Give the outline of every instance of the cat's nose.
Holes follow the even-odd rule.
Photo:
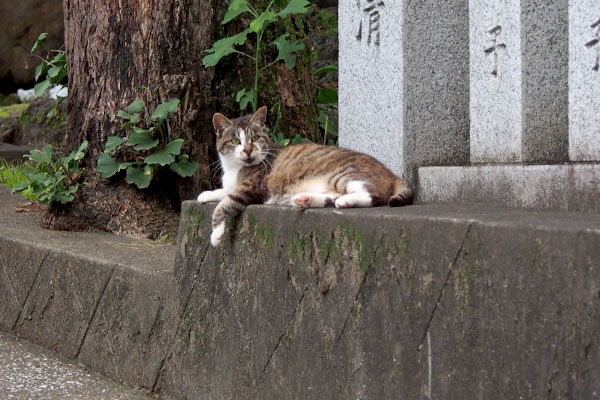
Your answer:
[[[245,154],[246,153],[249,157],[250,156],[252,152],[252,148],[248,148],[250,149],[245,149],[243,150]]]

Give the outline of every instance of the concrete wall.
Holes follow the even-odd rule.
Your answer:
[[[304,212],[281,207],[254,206],[229,224],[225,242],[217,250],[208,245],[210,215],[214,206],[187,202],[183,206],[175,268],[164,267],[172,247],[100,234],[79,234],[77,241],[64,232],[35,232],[33,243],[18,226],[0,233],[0,316],[2,329],[37,342],[114,379],[179,399],[337,399],[360,398],[386,399],[519,398],[595,398],[600,392],[600,315],[600,218],[569,213],[529,212],[486,206],[420,206],[358,210],[309,210]],[[129,266],[118,260],[131,259]]]

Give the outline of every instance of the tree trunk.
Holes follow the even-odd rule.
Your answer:
[[[69,70],[68,131],[62,148],[66,152],[77,148],[83,140],[88,140],[89,148],[84,165],[88,185],[82,188],[73,205],[68,207],[52,207],[46,217],[47,226],[58,229],[87,228],[107,230],[131,236],[156,238],[165,234],[175,234],[178,222],[177,213],[180,201],[195,198],[198,192],[218,184],[214,176],[211,180],[210,163],[216,159],[213,130],[211,120],[213,113],[218,111],[233,116],[238,115],[235,94],[249,74],[245,60],[230,56],[214,69],[204,69],[202,58],[215,41],[241,28],[234,24],[220,25],[229,2],[219,0],[154,0],[149,2],[101,0],[63,0],[65,19],[65,44]],[[116,114],[138,97],[137,87],[148,87],[153,94],[152,108],[159,104],[176,98],[180,100],[179,112],[169,120],[169,139],[181,138],[185,140],[183,151],[200,164],[193,178],[178,178],[169,171],[157,175],[148,189],[142,190],[125,183],[122,172],[109,180],[99,178],[95,172],[97,159],[103,151],[107,138],[112,135],[122,136],[121,127],[122,121]],[[289,134],[299,133],[306,137],[314,136],[317,125],[310,71],[290,72],[281,67],[273,68],[266,80],[264,102],[271,106],[280,89],[293,93],[283,99],[285,122],[290,128]],[[298,65],[311,65],[299,57]],[[300,57],[309,58],[310,53]]]

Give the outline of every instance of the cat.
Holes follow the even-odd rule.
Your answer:
[[[223,241],[226,218],[240,214],[248,204],[267,204],[290,205],[301,209],[313,207],[336,207],[340,208],[382,206],[400,206],[412,203],[413,193],[407,182],[397,177],[381,163],[372,157],[351,150],[311,143],[291,145],[283,148],[273,144],[265,130],[267,107],[262,107],[254,114],[230,120],[220,113],[215,113],[212,120],[216,135],[217,148],[223,173],[222,188],[212,191],[205,191],[198,195],[197,201],[203,203],[215,201],[219,202],[213,213],[212,224],[211,244],[216,247]]]

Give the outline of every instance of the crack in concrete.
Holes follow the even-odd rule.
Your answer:
[[[473,224],[469,223],[464,235],[460,246],[454,257],[453,261],[449,269],[444,283],[440,291],[433,309],[428,320],[426,327],[418,347],[417,351],[421,351],[425,341],[427,339],[432,322],[438,309],[444,293],[450,281],[451,276],[458,261],[459,257],[463,250]]]
[[[188,308],[191,297],[195,289],[196,283],[201,270],[206,260],[209,251],[210,241],[207,242],[204,248],[204,253],[199,263],[195,273],[191,289],[188,294],[178,322],[175,327],[176,327],[172,337],[169,342],[168,349],[161,361],[151,388],[151,393],[155,393],[157,387],[161,376],[163,374],[166,361],[171,357],[177,336],[178,333]]]
[[[335,350],[345,332],[347,325],[352,314],[352,312],[355,308],[359,298],[360,294],[361,294],[368,276],[371,269],[371,263],[372,262],[368,261],[367,267],[363,278],[360,284],[360,286],[355,296],[352,306],[349,311],[347,315],[341,330],[336,339],[333,348]],[[378,249],[382,244],[384,240],[385,234],[382,234],[381,238],[374,247],[374,249]]]
[[[77,359],[79,356],[86,338],[90,329],[103,297],[108,286],[113,277],[115,269],[116,269],[116,265],[113,265],[109,276],[104,285],[96,303],[82,338],[80,342],[76,353],[73,359]]]
[[[37,281],[42,268],[45,262],[50,254],[50,250],[47,250],[42,258],[41,262],[40,262],[38,267],[34,278],[22,304],[21,303],[21,308],[13,325],[11,330],[14,332],[20,319],[22,315],[28,300],[34,288]]]
[[[299,310],[307,292],[309,288],[308,284],[304,290],[293,313],[292,314],[285,328],[281,334],[275,347],[266,363],[262,370],[262,371],[259,377],[259,381],[261,381],[267,369],[280,346],[282,342],[283,338],[294,320],[298,311]]]

